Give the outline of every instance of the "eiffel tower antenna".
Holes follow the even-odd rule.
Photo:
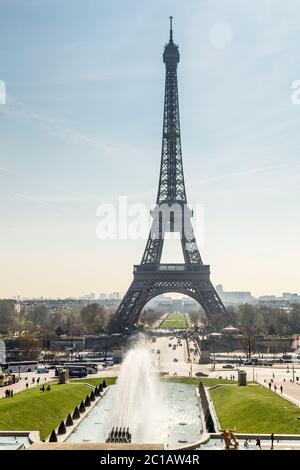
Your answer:
[[[170,42],[173,42],[173,16],[171,16],[169,17],[170,21]]]
[[[201,305],[209,320],[212,316],[226,313],[225,308],[210,280],[210,266],[203,264],[192,227],[192,211],[188,209],[184,177],[182,155],[178,92],[177,69],[180,59],[179,48],[173,41],[173,30],[172,17],[170,17],[170,34],[169,41],[165,46],[163,54],[163,61],[165,65],[165,87],[161,160],[158,190],[155,208],[152,212],[153,222],[140,265],[134,265],[134,278],[128,290],[120,304],[110,324],[110,332],[130,333],[134,328],[143,308],[148,301],[161,294],[169,292],[176,292],[190,296]],[[183,264],[161,264],[161,256],[166,232],[179,232],[184,260]]]

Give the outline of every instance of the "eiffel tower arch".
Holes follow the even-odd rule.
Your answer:
[[[153,222],[140,265],[134,265],[134,278],[128,290],[120,304],[111,322],[110,327],[110,332],[130,332],[134,327],[145,304],[150,300],[158,295],[169,292],[176,292],[190,296],[201,305],[208,319],[215,315],[226,314],[225,308],[210,280],[210,266],[203,264],[192,227],[192,211],[188,209],[184,178],[182,156],[179,109],[177,74],[177,68],[180,58],[178,46],[173,41],[172,17],[170,17],[170,34],[169,41],[165,46],[163,56],[166,70],[161,161],[158,191],[155,209],[152,212]],[[167,264],[160,261],[166,232],[179,232],[184,263]]]

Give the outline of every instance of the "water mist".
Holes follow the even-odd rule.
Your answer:
[[[158,383],[157,374],[152,363],[152,359],[148,343],[144,340],[140,340],[126,355],[117,381],[112,419],[112,427],[129,427],[132,437],[132,442],[151,442],[153,439],[153,434],[157,421],[157,416],[159,408]]]

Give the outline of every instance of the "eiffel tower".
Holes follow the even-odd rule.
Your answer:
[[[127,292],[119,306],[110,324],[110,332],[116,332],[129,333],[134,327],[145,304],[150,300],[158,295],[169,292],[175,292],[185,294],[196,300],[202,307],[208,319],[215,315],[227,313],[225,308],[210,280],[210,266],[203,264],[197,245],[191,221],[193,213],[188,207],[184,179],[182,158],[177,73],[177,68],[180,58],[178,46],[173,42],[172,16],[170,19],[170,34],[169,41],[164,47],[163,59],[166,69],[162,145],[160,173],[156,206],[151,213],[153,221],[146,247],[140,264],[134,266],[134,278]],[[166,232],[179,232],[184,260],[184,264],[162,264],[161,259],[164,240]]]

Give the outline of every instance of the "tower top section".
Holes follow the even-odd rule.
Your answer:
[[[170,16],[170,32],[169,43],[166,44],[165,47],[163,55],[163,60],[166,65],[166,68],[172,69],[175,68],[176,70],[178,62],[180,61],[180,57],[178,47],[173,41],[173,18],[174,17]]]

